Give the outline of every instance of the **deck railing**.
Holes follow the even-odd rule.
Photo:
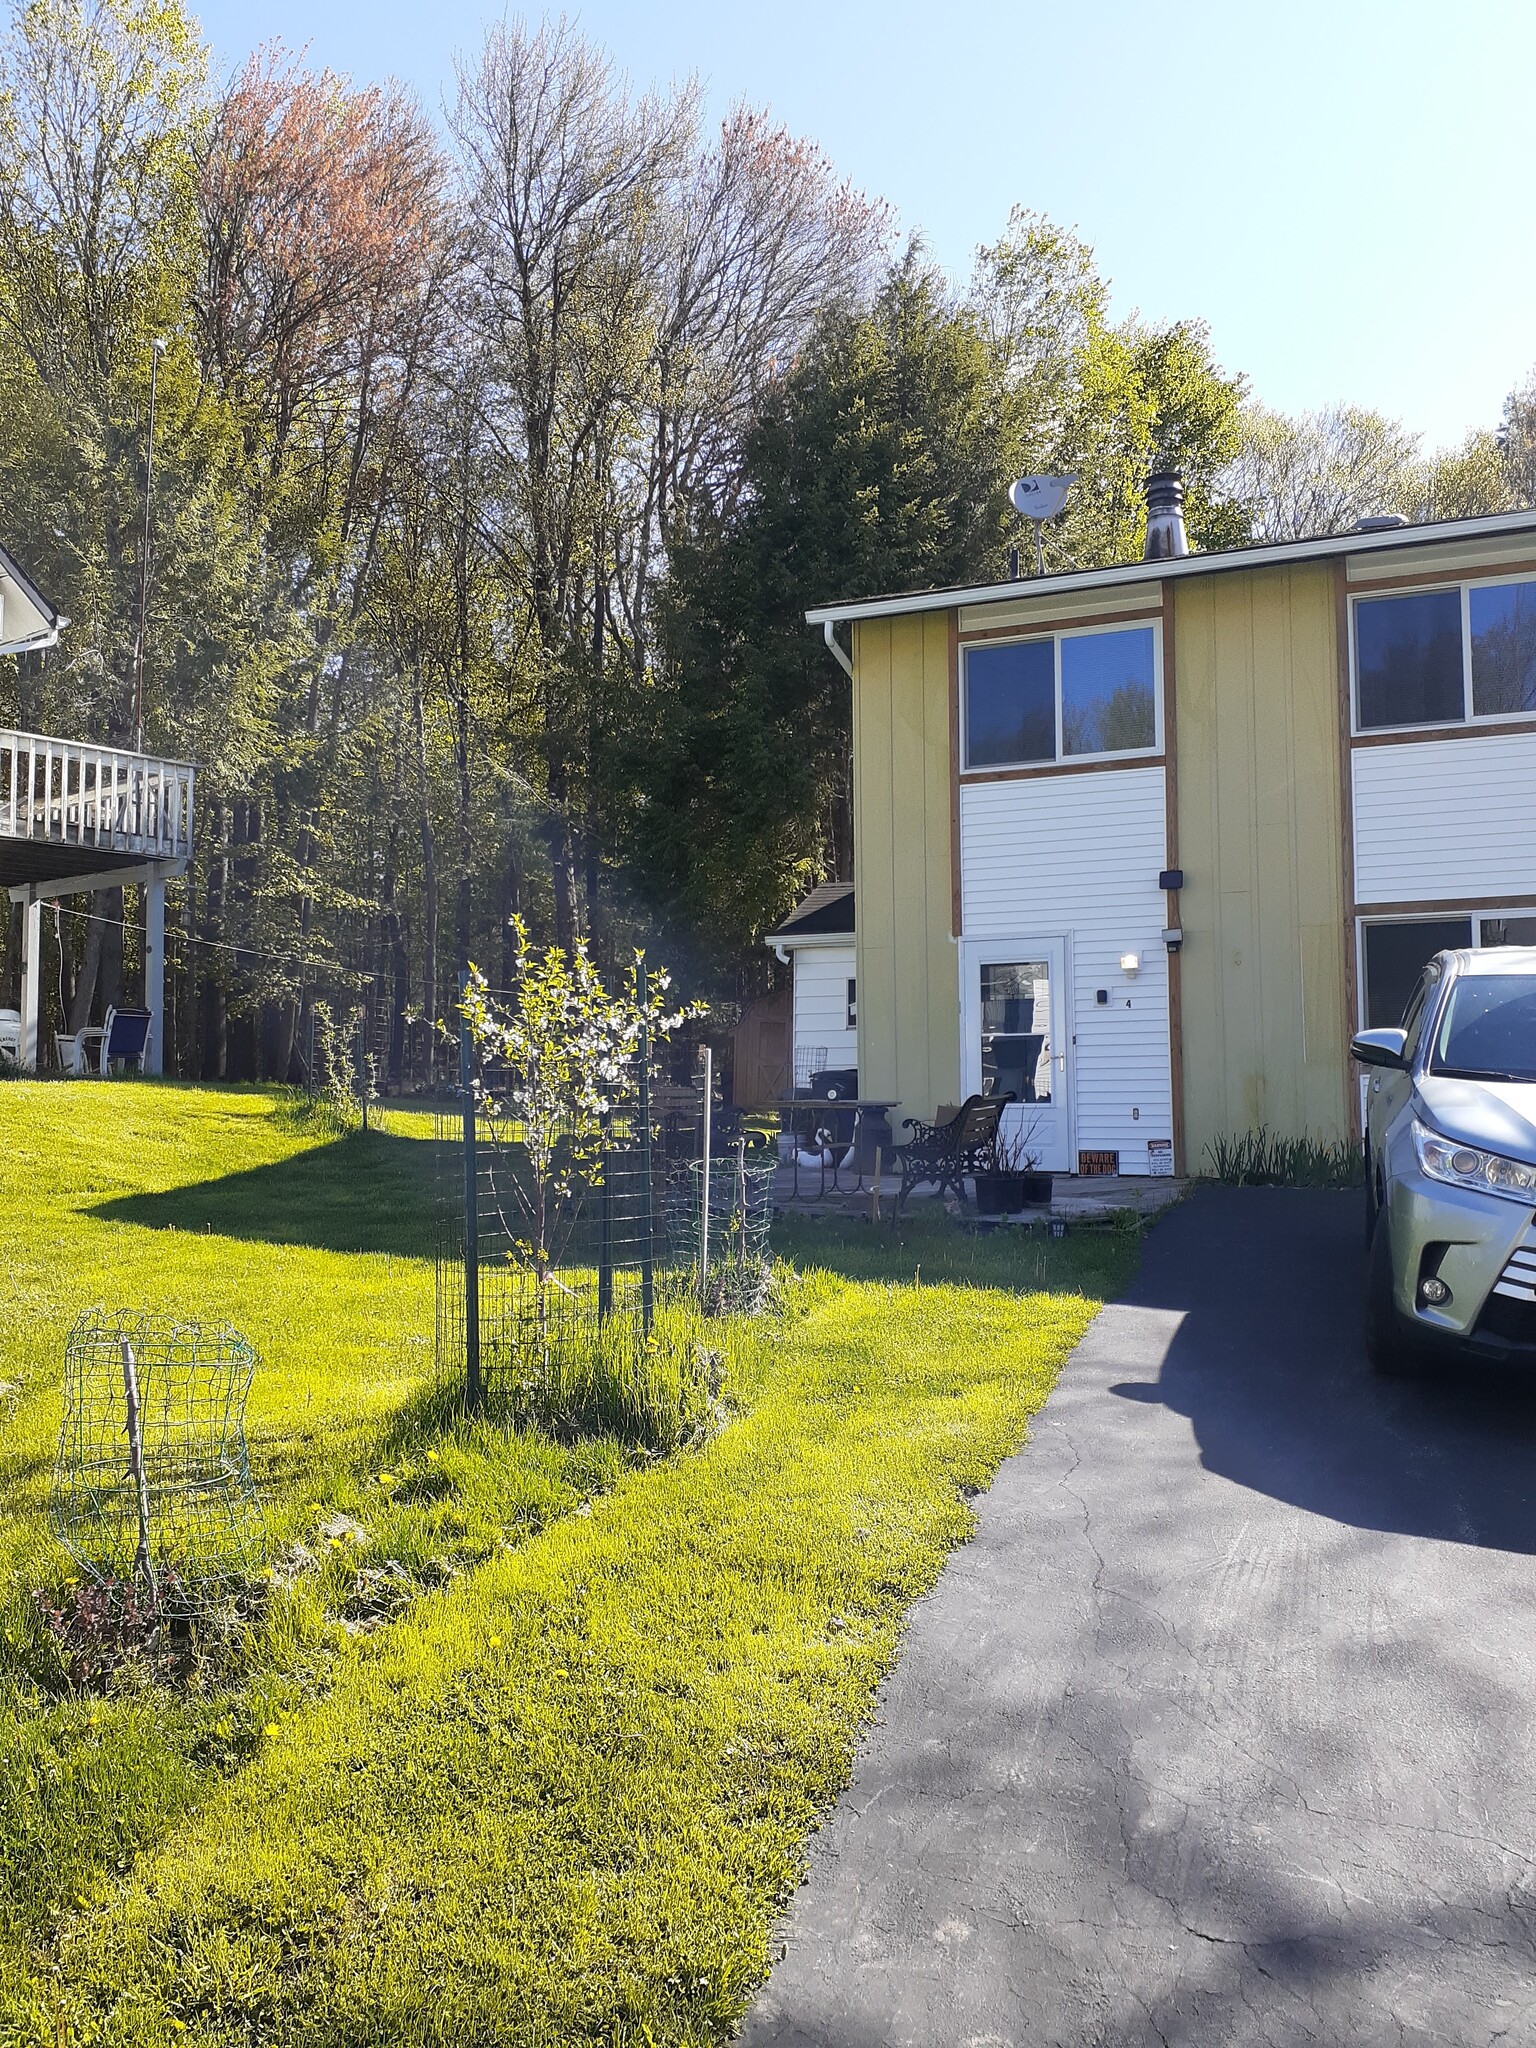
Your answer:
[[[0,728],[0,837],[79,847],[149,859],[183,859],[191,854],[194,771],[192,765],[127,751]]]

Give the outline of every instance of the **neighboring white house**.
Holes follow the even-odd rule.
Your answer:
[[[816,888],[766,941],[781,959],[793,964],[792,1085],[805,1088],[814,1073],[827,1069],[858,1069],[857,1001],[853,886],[846,883],[827,883]]]

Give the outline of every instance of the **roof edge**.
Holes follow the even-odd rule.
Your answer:
[[[1343,555],[1387,552],[1423,546],[1536,531],[1535,509],[1360,533],[1317,536],[1294,542],[1262,543],[1243,548],[1019,579],[1015,581],[898,594],[809,609],[804,615],[807,625],[819,625],[916,613],[1170,579],[1198,573],[1216,573]]]

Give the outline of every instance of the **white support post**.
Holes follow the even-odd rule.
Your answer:
[[[164,965],[165,947],[165,883],[157,879],[144,884],[145,912],[145,951],[144,955],[145,1005],[151,1015],[144,1061],[144,1072],[157,1076],[163,1073]]]
[[[34,1073],[38,1070],[42,948],[42,905],[40,900],[28,899],[24,905],[23,920],[22,1008],[20,1064],[24,1072]]]

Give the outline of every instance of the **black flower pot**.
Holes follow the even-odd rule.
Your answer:
[[[1023,1206],[1033,1207],[1048,1206],[1052,1200],[1054,1175],[1048,1172],[1031,1171],[1017,1176],[1023,1186]]]
[[[974,1185],[978,1212],[985,1215],[1015,1215],[1028,1205],[1027,1187],[1037,1176],[1013,1172],[983,1172],[974,1176]]]

